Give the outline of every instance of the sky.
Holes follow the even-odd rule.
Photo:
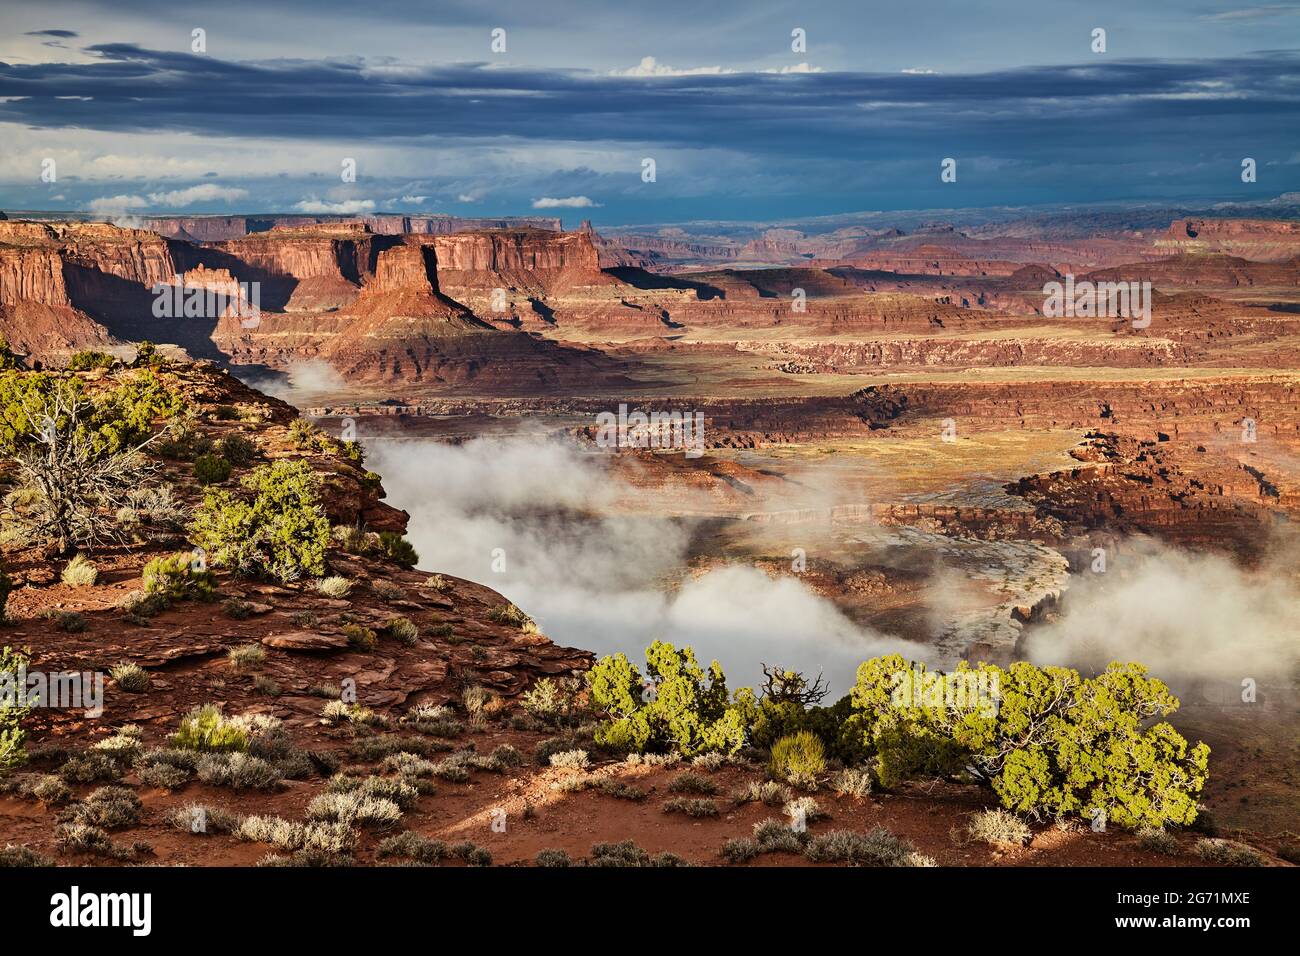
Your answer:
[[[8,0],[0,10],[0,208],[83,211],[108,216],[268,212],[563,216],[567,225],[589,217],[597,226],[715,220],[770,222],[858,211],[1133,201],[1248,201],[1300,190],[1300,3],[1029,0],[888,3],[659,0],[651,4],[526,0],[421,3],[414,0],[287,0],[194,5],[148,0]],[[1255,160],[1255,182],[1242,182],[1244,159]],[[942,181],[943,161],[955,159],[955,181]]]

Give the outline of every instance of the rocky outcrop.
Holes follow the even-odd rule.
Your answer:
[[[851,260],[851,264],[858,269],[921,275],[979,276],[1010,276],[1022,267],[1021,263],[1003,260],[974,259],[967,255],[940,246],[924,245],[905,251],[882,250]]]
[[[195,262],[217,268],[225,268],[241,281],[261,283],[264,307],[274,311],[313,312],[342,308],[355,300],[361,285],[373,272],[375,259],[382,248],[392,244],[392,240],[376,237],[364,225],[349,223],[301,228],[283,226],[240,239],[214,243],[189,250],[188,255]]]
[[[12,306],[24,301],[51,306],[71,307],[63,274],[63,262],[57,250],[52,248],[0,245],[0,306]]]
[[[1282,220],[1236,219],[1201,219],[1175,219],[1165,235],[1156,239],[1153,244],[1156,248],[1185,252],[1217,252],[1263,262],[1280,262],[1293,259],[1300,254],[1300,223]]]
[[[1157,367],[1168,364],[1186,364],[1194,350],[1165,341],[1152,341],[1140,338],[1119,339],[1113,342],[1062,342],[1058,339],[1022,336],[1015,339],[959,340],[936,338],[912,339],[893,336],[886,341],[857,343],[813,342],[736,341],[737,350],[772,357],[774,369],[791,374],[871,372],[881,368],[1055,366],[1128,368]]]
[[[346,599],[327,599],[306,579],[285,584],[231,575],[225,567],[212,567],[221,598],[243,599],[247,613],[227,618],[198,602],[172,602],[146,619],[125,620],[119,607],[122,598],[140,587],[140,575],[148,560],[175,547],[176,539],[155,539],[95,556],[103,568],[110,559],[114,573],[70,596],[45,586],[55,578],[39,549],[10,541],[0,544],[6,567],[33,585],[8,601],[13,636],[32,645],[33,667],[56,669],[81,665],[88,651],[137,664],[154,674],[150,695],[108,693],[105,712],[114,727],[130,721],[162,736],[172,731],[178,718],[198,704],[217,699],[238,712],[270,703],[289,726],[312,735],[320,726],[321,701],[309,689],[323,681],[351,677],[367,707],[399,713],[415,702],[458,700],[465,686],[479,684],[506,698],[519,694],[539,678],[587,668],[593,655],[554,644],[537,631],[495,621],[493,612],[507,604],[507,598],[481,585],[445,575],[433,586],[430,571],[403,567],[379,555],[329,550],[329,569],[355,583]],[[214,423],[210,416],[195,416],[194,425],[210,441],[236,433],[250,443],[262,461],[292,455],[319,475],[322,507],[333,524],[405,532],[406,514],[388,507],[389,522],[371,521],[383,492],[360,464],[323,448],[294,448],[289,432],[296,410],[205,364],[174,363],[162,373],[165,382],[196,408],[236,405],[262,409],[256,421]],[[235,646],[260,643],[267,651],[261,670],[280,687],[270,698],[244,679],[226,686],[204,663]],[[63,742],[91,743],[103,726],[72,709],[47,708],[26,726],[39,736],[53,730]],[[354,623],[380,631],[398,614],[416,624],[417,637],[402,643],[388,635],[365,652],[350,644],[343,628]],[[188,478],[190,465],[158,459],[186,508],[196,505],[204,492]],[[74,607],[91,621],[85,633],[59,629],[43,610]],[[382,593],[369,582],[382,582],[400,593]],[[111,388],[113,372],[95,387]]]
[[[26,229],[22,223],[6,223],[6,227],[21,227],[5,233],[0,241],[0,332],[12,348],[35,359],[50,360],[76,349],[108,344],[112,339],[106,328],[73,305],[65,279],[64,261],[56,247],[28,242],[44,242],[52,237],[42,229]]]
[[[330,361],[348,380],[438,384],[474,384],[507,391],[551,386],[558,382],[619,380],[623,366],[591,350],[564,347],[511,329],[502,330],[480,320],[466,305],[444,294],[437,262],[439,245],[434,242],[390,243],[383,237],[326,241],[365,243],[374,256],[374,267],[361,273],[364,282],[349,303],[336,310],[322,312],[266,314],[256,328],[248,328],[231,319],[222,320],[213,339],[234,362],[284,367],[310,357]],[[539,260],[541,243],[526,251],[532,258],[520,258],[520,246],[512,242],[496,245],[491,235],[451,249],[461,254],[460,265],[492,265],[493,271],[459,270],[460,275],[501,277],[501,270],[513,270]],[[563,261],[552,259],[558,273],[564,269]],[[239,243],[271,241],[250,238]]]
[[[472,233],[441,237],[434,242],[440,269],[450,272],[488,272],[502,274],[525,272],[539,274],[557,273],[568,270],[594,277],[599,275],[597,255],[589,237],[580,233],[565,234],[559,237],[532,232],[512,231],[508,232]]]
[[[1099,531],[1116,538],[1139,533],[1154,535],[1179,545],[1222,550],[1248,560],[1263,554],[1269,546],[1271,532],[1283,514],[1295,516],[1300,508],[1300,489],[1289,481],[1281,487],[1252,464],[1209,453],[1206,445],[1153,438],[1143,439],[1092,430],[1071,454],[1082,462],[1078,468],[1025,477],[1006,486],[1009,493],[1026,498],[1039,515],[1056,520],[1078,537]]]
[[[7,325],[14,329],[13,343],[24,342],[35,357],[51,357],[69,350],[106,343],[112,338],[177,340],[174,328],[161,337],[151,313],[153,284],[171,282],[177,274],[169,243],[153,233],[101,223],[8,221],[0,225],[0,303],[7,315]]]
[[[1300,287],[1300,255],[1280,263],[1257,262],[1219,253],[1173,255],[1157,261],[1124,265],[1089,273],[1084,278],[1091,281],[1149,281],[1158,287],[1207,288],[1229,289],[1243,287]]]

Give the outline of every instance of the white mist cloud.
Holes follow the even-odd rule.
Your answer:
[[[687,564],[690,528],[684,521],[655,516],[658,508],[627,516],[607,513],[611,506],[638,494],[659,496],[655,490],[637,491],[606,474],[601,457],[552,440],[515,437],[504,439],[477,439],[458,446],[435,441],[367,441],[368,466],[383,475],[389,502],[411,513],[408,535],[421,555],[421,567],[449,573],[491,586],[532,614],[552,640],[603,654],[621,651],[641,662],[645,646],[656,638],[693,646],[702,660],[719,659],[733,687],[758,682],[760,661],[825,674],[835,694],[847,692],[860,661],[891,650],[923,657],[924,649],[855,625],[833,605],[791,577],[771,577],[750,565],[730,565],[681,580]],[[506,561],[503,574],[493,570],[494,558]]]
[[[595,202],[587,196],[581,195],[561,198],[543,197],[532,201],[532,207],[536,209],[561,208],[598,208],[602,205]]]
[[[102,197],[91,200],[86,204],[87,211],[95,215],[106,216],[119,216],[124,215],[131,209],[145,208],[150,204],[143,196],[135,195],[118,195],[109,197]]]
[[[820,73],[824,71],[819,67],[814,67],[806,62],[762,70],[766,73],[787,74],[799,74]]]
[[[240,381],[269,395],[287,402],[299,408],[310,406],[314,400],[340,395],[346,388],[346,383],[335,367],[322,360],[309,360],[291,365],[282,372],[265,373],[246,366],[236,366],[231,371]]]
[[[335,202],[319,200],[304,200],[297,203],[294,207],[299,211],[310,214],[334,214],[349,215],[373,212],[377,204],[372,200],[346,200]]]
[[[610,75],[617,76],[640,77],[674,77],[698,75],[723,75],[737,72],[719,65],[684,69],[679,69],[658,62],[654,56],[644,56],[637,66],[622,70],[612,70]]]
[[[1100,665],[1112,660],[1139,661],[1160,678],[1239,681],[1289,675],[1298,658],[1296,634],[1300,632],[1300,593],[1293,578],[1295,562],[1278,560],[1256,570],[1245,569],[1220,555],[1191,553],[1149,542],[1134,540],[1117,556],[1112,556],[1107,572],[1078,574],[1065,596],[1062,615],[1057,621],[1034,628],[1024,639],[1029,659],[1042,664]]]
[[[149,199],[155,204],[171,207],[190,205],[197,202],[220,200],[229,202],[249,196],[247,189],[220,186],[216,184],[209,183],[172,191],[149,193]]]
[[[693,646],[702,660],[719,659],[733,687],[761,681],[760,661],[825,674],[836,696],[847,691],[861,660],[893,651],[934,664],[940,652],[860,626],[794,576],[771,576],[751,564],[735,563],[705,570],[690,566],[691,519],[664,516],[662,490],[632,487],[607,472],[604,457],[549,438],[478,438],[458,446],[432,440],[376,440],[367,442],[370,466],[383,475],[390,502],[411,512],[409,535],[421,555],[421,566],[487,584],[532,614],[554,641],[604,654],[622,651],[638,662],[646,645],[656,638]],[[1027,628],[1023,641],[1025,657],[1037,663],[1099,668],[1111,660],[1138,661],[1175,686],[1190,681],[1268,680],[1289,674],[1298,665],[1295,635],[1300,628],[1300,594],[1293,561],[1283,561],[1251,571],[1225,557],[1190,553],[1135,539],[1111,557],[1108,573],[1075,575],[1055,620]],[[765,508],[826,507],[862,500],[848,475],[825,474]],[[940,568],[928,594],[935,633],[960,618],[964,603],[955,596],[945,600],[944,575],[951,575],[954,596],[968,584],[962,571]],[[679,515],[716,513],[706,495],[673,489],[673,507]]]

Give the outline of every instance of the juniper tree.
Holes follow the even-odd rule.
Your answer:
[[[157,472],[157,466],[145,458],[142,452],[163,432],[121,445],[105,441],[102,432],[94,427],[95,405],[71,382],[56,380],[48,388],[27,390],[19,399],[22,415],[10,417],[19,423],[11,446],[19,488],[5,499],[6,515],[38,541],[54,545],[61,555],[108,540],[121,540],[121,535],[112,517],[118,509],[129,504],[131,494]]]

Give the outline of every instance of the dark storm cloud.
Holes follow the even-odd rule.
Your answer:
[[[64,39],[74,38],[80,35],[74,31],[58,29],[48,29],[50,30],[29,31],[24,34],[28,36],[48,37]]]
[[[1142,143],[1177,134],[1204,142],[1269,128],[1273,137],[1294,143],[1300,93],[1300,56],[1294,50],[1198,61],[1111,61],[1102,66],[1033,67],[970,75],[838,73],[790,74],[745,73],[646,78],[543,69],[498,68],[476,63],[421,67],[357,60],[235,62],[120,43],[88,47],[96,59],[86,63],[0,64],[0,120],[42,128],[86,128],[113,131],[178,131],[216,135],[401,141],[434,135],[447,140],[517,139],[580,142],[603,141],[731,148],[757,154],[895,156],[936,148],[1032,156],[1070,139],[1129,154]]]

